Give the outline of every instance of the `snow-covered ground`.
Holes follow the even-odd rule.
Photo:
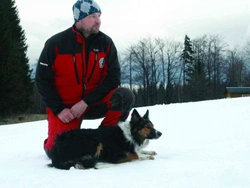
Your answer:
[[[77,170],[72,168],[69,171],[46,167],[51,162],[46,156],[43,150],[43,141],[47,135],[47,120],[27,123],[0,126],[0,188],[29,188],[62,187],[111,188],[224,188],[250,188],[250,98],[249,98],[225,99],[199,102],[153,106],[140,108],[136,108],[142,115],[149,109],[150,117],[156,128],[164,134],[157,140],[151,141],[147,149],[156,151],[158,154],[153,161],[135,161],[118,165],[113,167],[103,169]],[[83,121],[82,128],[96,128],[102,120],[98,120],[87,120]]]

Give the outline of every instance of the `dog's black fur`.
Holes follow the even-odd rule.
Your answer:
[[[142,151],[142,149],[147,146],[149,139],[157,139],[163,134],[155,129],[154,129],[153,125],[148,116],[149,112],[148,110],[142,118],[135,109],[132,113],[130,122],[121,122],[116,126],[102,126],[97,129],[88,129],[72,130],[57,136],[56,143],[50,152],[52,161],[52,165],[49,165],[61,169],[70,169],[72,166],[79,169],[98,168],[96,165],[98,162],[119,163],[130,161],[137,159],[154,159],[155,152]]]

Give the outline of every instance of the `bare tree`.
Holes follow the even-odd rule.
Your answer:
[[[133,70],[132,66],[133,62],[131,48],[133,47],[129,47],[126,52],[125,51],[123,58],[124,56],[124,58],[120,60],[121,68],[121,81],[123,85],[125,85],[129,84],[129,87],[131,90],[134,89],[133,86]]]
[[[249,86],[250,84],[250,36],[246,41],[246,43],[243,48],[243,56],[245,64],[247,71],[246,76],[245,80],[246,78],[246,85]]]
[[[246,59],[247,64],[250,64],[250,36],[247,40],[243,50],[244,55]]]
[[[244,74],[246,71],[246,66],[244,65],[244,61],[242,56],[240,54],[236,48],[233,50],[228,50],[227,63],[228,67],[227,72],[227,85],[230,86],[235,86],[233,87],[240,86],[244,86]]]
[[[132,59],[133,59],[135,71],[134,72],[134,77],[137,83],[137,84],[141,85],[144,90],[145,91],[143,96],[141,96],[143,99],[143,105],[148,105],[149,103],[149,95],[148,90],[150,82],[150,69],[151,71],[150,64],[150,60],[148,48],[146,39],[142,39],[144,40],[140,40],[137,44],[133,45],[131,45],[128,51],[130,52],[131,58]]]
[[[210,92],[212,96],[210,97],[214,98],[218,98],[220,96],[221,90],[221,85],[223,81],[224,76],[225,60],[225,54],[227,45],[223,42],[223,38],[217,35],[213,36],[210,36],[209,40],[208,38],[209,48],[209,53],[207,54],[208,58],[208,60],[206,64],[207,65],[208,77],[208,82],[209,88],[211,89],[211,93],[209,90],[209,94]]]
[[[181,66],[181,62],[180,59],[182,50],[181,45],[181,43],[170,39],[158,39],[160,38],[156,39],[156,43],[159,49],[160,53],[160,59],[162,67],[163,81],[164,84],[166,88],[166,103],[170,103],[172,100],[173,91],[172,88],[178,81],[178,77],[177,75],[180,71]]]
[[[221,37],[216,35],[214,36],[209,36],[205,35],[197,38],[193,41],[195,54],[194,57],[194,66],[198,67],[203,69],[203,73],[198,77],[197,83],[200,83],[196,87],[194,92],[199,93],[198,100],[201,100],[213,98],[217,98],[222,96],[222,85],[224,76],[225,58],[225,48],[226,46]]]

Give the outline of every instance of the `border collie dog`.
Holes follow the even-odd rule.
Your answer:
[[[117,126],[101,126],[97,129],[81,129],[68,131],[57,136],[56,142],[51,151],[52,164],[48,166],[67,170],[73,167],[80,169],[96,168],[97,169],[102,167],[100,162],[117,164],[134,160],[152,160],[157,153],[153,151],[147,151],[141,150],[148,145],[150,139],[157,139],[163,134],[155,129],[153,123],[149,119],[149,113],[148,109],[143,117],[140,116],[136,109],[134,109],[131,115],[131,121],[119,122]]]

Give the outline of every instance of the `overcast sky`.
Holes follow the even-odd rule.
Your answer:
[[[224,41],[231,46],[240,45],[250,36],[250,0],[238,0],[234,1],[222,0],[134,0],[96,0],[102,10],[102,21],[101,30],[110,36],[114,41],[119,52],[123,52],[130,44],[134,44],[145,36],[169,38],[182,42],[186,33],[192,39],[206,34],[211,35],[218,35],[224,38]],[[72,6],[77,0],[16,0],[16,4],[18,8],[22,27],[25,31],[27,40],[29,47],[27,53],[31,63],[35,63],[39,56],[45,41],[51,36],[56,33],[66,29],[73,25]]]

